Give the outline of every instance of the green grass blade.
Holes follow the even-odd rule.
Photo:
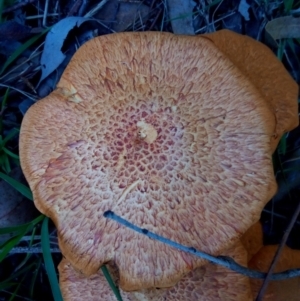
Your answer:
[[[0,228],[0,234],[7,234],[11,233],[20,232],[28,228],[28,226],[30,226],[29,229],[30,230],[38,223],[44,219],[46,217],[43,215],[39,215],[38,217],[31,221],[27,223],[16,226],[10,227]]]
[[[33,298],[35,283],[41,266],[41,260],[39,260],[37,264],[37,266],[33,272],[33,273],[31,277],[32,279],[30,289],[30,297]]]
[[[286,45],[286,39],[281,40],[283,39],[281,39],[279,42],[279,44],[277,52],[277,57],[281,62],[284,54],[284,52]]]
[[[293,6],[294,0],[284,0],[283,3],[284,1],[284,6],[286,14],[287,13],[289,13]]]
[[[207,5],[206,6],[207,9],[210,9],[211,7],[216,5],[220,3],[222,1],[220,0],[215,0],[211,2]]]
[[[19,160],[19,156],[15,154],[9,150],[5,147],[3,147],[2,150],[8,155],[13,158],[17,160]]]
[[[2,261],[15,245],[17,245],[22,238],[28,231],[28,229],[26,228],[17,235],[8,240],[1,248],[0,251],[0,262],[2,262]]]
[[[286,133],[285,136],[284,134],[280,140],[278,147],[278,151],[280,155],[284,155],[286,154],[287,146],[287,142],[286,140],[287,138]]]
[[[31,253],[27,253],[25,257],[18,265],[15,269],[15,270],[19,270],[20,269],[25,265],[26,265],[26,264],[32,255]],[[30,243],[29,244],[29,248],[32,247],[33,241],[34,241],[34,237],[36,232],[36,228],[37,227],[33,228],[31,235]]]
[[[101,268],[101,270],[110,286],[114,293],[118,301],[123,301],[119,290],[115,284],[106,266],[104,264]]]
[[[294,39],[289,38],[288,40],[287,38],[287,45],[289,46],[293,53],[294,58],[297,62],[298,65],[300,65],[300,61],[299,56],[297,52],[299,50],[296,50],[295,43]]]
[[[18,166],[20,166],[20,160],[19,159],[11,158],[11,159],[13,163],[14,164]]]
[[[11,283],[12,280],[27,272],[28,271],[29,271],[35,267],[36,265],[36,263],[30,263],[32,264],[28,265],[22,269],[14,273],[5,280],[6,281],[0,282],[0,291],[4,288],[6,287],[7,283]]]
[[[13,301],[15,298],[17,294],[21,287],[23,280],[24,282],[25,277],[22,277],[22,279],[18,284],[14,290],[14,291],[8,301]]]
[[[8,174],[11,172],[11,168],[8,156],[4,154],[2,154],[3,159],[3,163],[4,163],[2,167],[4,171]]]
[[[1,172],[0,173],[0,178],[5,181],[13,187],[24,196],[33,201],[33,198],[31,190],[26,186],[19,182],[7,175]]]
[[[18,285],[18,283],[14,282],[3,282],[5,283],[0,283],[0,291],[10,288],[10,287]]]
[[[0,0],[0,24],[2,21],[2,13],[4,5],[4,0]]]
[[[3,112],[6,106],[7,101],[9,93],[9,88],[7,88],[3,97],[1,104],[1,112]],[[1,114],[0,117],[0,135],[2,134],[3,130],[3,114]],[[2,1],[4,0],[0,0],[0,4],[1,2]],[[1,24],[1,20],[0,22]]]
[[[48,276],[51,288],[53,295],[55,301],[63,301],[61,293],[58,282],[57,276],[54,265],[50,249],[49,235],[48,228],[48,224],[49,218],[46,217],[43,222],[41,231],[42,237],[41,241],[45,266]]]
[[[2,68],[0,72],[0,75],[4,72],[9,65],[19,56],[28,48],[32,45],[42,36],[50,30],[50,28],[47,28],[41,33],[33,37],[27,41],[22,45],[7,59]]]
[[[7,88],[4,95],[3,99],[1,103],[1,111],[2,111],[4,110],[6,106],[9,93],[9,90],[11,89]],[[1,118],[3,117],[1,114]],[[0,0],[1,3],[2,0]]]
[[[20,130],[15,128],[13,128],[6,136],[3,140],[3,145],[4,145],[12,138],[17,134],[19,134]]]

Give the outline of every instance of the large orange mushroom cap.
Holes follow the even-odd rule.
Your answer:
[[[253,301],[249,278],[220,266],[209,263],[188,273],[172,288],[158,289],[149,289],[133,292],[128,292],[120,291],[123,301],[163,301],[167,300],[178,301]],[[101,272],[91,276],[86,277],[75,270],[64,258],[59,265],[60,285],[63,297],[65,301],[75,301],[79,300],[92,301],[113,301],[117,300],[107,281]],[[224,255],[232,257],[238,263],[245,266],[247,265],[247,252],[239,241],[235,246],[224,252]],[[113,266],[109,266],[110,274],[117,285],[118,283],[118,272]]]
[[[120,270],[120,286],[126,290],[154,287],[170,287],[191,270],[202,265],[204,261],[134,232],[102,216],[105,211],[110,210],[137,225],[185,245],[213,254],[217,254],[229,247],[259,218],[261,210],[277,190],[272,167],[272,141],[276,120],[265,99],[248,79],[212,42],[205,38],[178,36],[166,33],[147,32],[143,33],[122,33],[98,37],[88,42],[79,49],[64,72],[56,90],[30,108],[23,120],[20,138],[20,155],[22,168],[32,190],[36,207],[53,220],[58,230],[59,244],[63,254],[71,264],[87,275],[96,273],[101,265],[113,260]]]
[[[276,119],[272,144],[273,151],[275,151],[282,134],[295,128],[299,124],[297,94],[298,96],[298,86],[284,67],[269,48],[263,44],[247,36],[238,34],[228,30],[221,30],[216,32],[204,35],[214,43],[250,80],[256,87],[267,102]]]

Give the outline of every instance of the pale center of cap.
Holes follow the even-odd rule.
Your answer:
[[[143,121],[138,121],[136,125],[137,125],[138,131],[138,138],[144,141],[149,144],[154,142],[156,140],[157,136],[157,132],[155,128],[150,124],[147,123]]]

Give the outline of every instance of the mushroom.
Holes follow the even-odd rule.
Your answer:
[[[91,301],[117,301],[117,299],[109,284],[101,271],[93,275],[87,277],[78,271],[76,271],[70,263],[69,263],[64,257],[58,266],[59,276],[59,282],[62,295],[64,301],[76,301],[80,300]],[[110,264],[107,266],[110,274],[114,281],[116,281],[118,276],[116,267]],[[122,301],[132,301],[128,294],[121,291]]]
[[[298,126],[299,122],[298,113],[298,103],[294,101],[298,91],[298,86],[281,63],[267,46],[247,36],[238,34],[228,30],[221,30],[216,32],[204,35],[210,40],[239,68],[242,73],[246,75],[259,91],[268,104],[275,117],[276,123],[273,138],[271,141],[274,152],[283,133],[293,129]]]
[[[220,266],[209,263],[190,272],[183,278],[172,288],[158,289],[148,289],[136,292],[128,292],[120,291],[123,301],[162,301],[166,300],[181,301],[253,301],[249,278]],[[107,281],[101,272],[91,276],[86,277],[75,270],[64,258],[59,265],[60,285],[62,292],[65,301],[73,301],[77,300],[96,301],[96,300],[111,301],[117,300]],[[239,241],[235,246],[226,251],[224,255],[232,257],[238,264],[247,265],[247,252]],[[109,265],[109,269],[114,281],[118,283],[118,275],[117,271],[113,266]]]
[[[250,261],[255,254],[263,247],[263,231],[261,222],[259,221],[253,225],[245,232],[241,238],[241,241],[247,251],[248,257],[248,261]]]
[[[48,96],[31,107],[23,119],[20,137],[20,158],[23,171],[33,193],[36,207],[53,220],[58,230],[59,245],[63,254],[72,265],[86,275],[95,274],[104,263],[112,261],[117,265],[120,275],[120,286],[125,290],[136,290],[144,288],[173,286],[190,271],[203,265],[205,261],[134,232],[102,216],[105,211],[110,210],[137,225],[182,244],[216,255],[233,245],[246,230],[259,219],[261,210],[277,189],[272,166],[273,136],[277,121],[269,104],[245,74],[221,51],[206,37],[177,36],[169,33],[149,32],[135,33],[120,33],[97,37],[83,45],[76,53],[64,72],[55,90]],[[287,107],[290,102],[297,102],[297,95],[287,94]]]
[[[271,281],[268,285],[266,292],[263,299],[265,301],[298,301],[300,294],[300,277],[297,277],[279,281]],[[257,254],[253,256],[249,263],[249,267],[263,272],[267,272],[278,248],[278,245],[268,245],[261,248]],[[274,270],[275,273],[280,272],[291,269],[300,268],[300,250],[291,249],[287,246],[285,246],[277,263]],[[251,279],[251,284],[253,292],[256,297],[262,284],[262,280],[255,279]]]

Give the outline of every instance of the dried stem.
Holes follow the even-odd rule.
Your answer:
[[[104,214],[104,217],[111,219],[135,231],[148,237],[159,241],[179,250],[192,254],[196,256],[207,260],[212,263],[220,265],[251,278],[264,279],[268,274],[257,271],[249,269],[236,263],[232,258],[224,256],[219,256],[215,257],[204,252],[196,250],[195,248],[191,247],[184,246],[178,243],[156,234],[146,229],[142,229],[110,211],[106,211]],[[278,273],[273,274],[270,276],[270,280],[282,280],[300,276],[300,269],[293,269]]]
[[[286,242],[291,231],[295,223],[300,212],[300,203],[299,203],[295,211],[283,236],[279,246],[273,259],[267,274],[261,287],[257,297],[255,301],[261,301],[267,288],[269,281],[273,279],[272,274],[283,250],[286,244]],[[273,274],[273,275],[277,275],[275,274]]]
[[[31,4],[37,1],[38,0],[26,0],[21,2],[20,2],[13,5],[5,9],[3,9],[3,13],[8,13],[23,7],[27,5],[27,4]]]
[[[43,253],[43,252],[41,247],[15,247],[8,253],[11,254],[20,254],[27,253],[25,254],[31,253],[29,254]],[[61,253],[61,252],[59,248],[50,248],[50,252],[53,253]]]

